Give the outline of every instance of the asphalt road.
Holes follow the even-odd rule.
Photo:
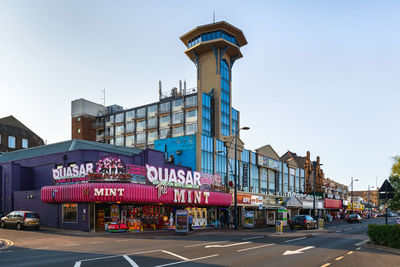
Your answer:
[[[0,229],[0,266],[97,266],[172,266],[176,265],[185,266],[322,266],[400,266],[400,254],[384,251],[362,246],[363,241],[368,239],[366,232],[368,223],[384,224],[384,218],[376,218],[360,224],[333,223],[326,226],[324,231],[318,230],[285,230],[284,235],[277,235],[272,228],[250,230],[230,231],[209,231],[197,232],[188,236],[178,236],[164,232],[159,234],[151,233],[136,234],[132,233],[85,233],[81,232],[50,229],[44,229],[39,231],[29,230],[18,231],[13,229]],[[394,223],[396,218],[389,218],[390,222]]]

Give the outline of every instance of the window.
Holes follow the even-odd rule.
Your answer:
[[[274,171],[270,169],[268,169],[268,178],[269,186],[268,190],[269,194],[275,195],[273,194],[277,193],[275,191],[276,186],[275,188],[275,171]]]
[[[152,131],[154,132],[149,132],[148,135],[148,141],[147,139],[148,144],[152,144],[154,143],[154,139],[155,141],[158,137],[158,132],[156,131]]]
[[[127,121],[131,121],[135,118],[135,114],[133,110],[131,111],[127,111],[125,115],[125,120]]]
[[[152,117],[156,115],[158,107],[157,105],[151,105],[153,106],[148,106],[147,109],[147,115],[148,117]]]
[[[124,121],[124,113],[118,113],[120,114],[116,114],[115,119],[115,123],[120,123]]]
[[[78,116],[77,121],[80,122],[81,120],[80,116],[79,118]]]
[[[13,136],[9,136],[8,139],[8,147],[11,148],[15,148],[15,144],[16,146],[15,141],[15,137]]]
[[[126,146],[127,146],[131,147],[135,145],[134,135],[129,135],[131,136],[126,136]]]
[[[77,130],[78,134],[82,133],[81,132],[81,129],[79,127]]]
[[[160,117],[160,127],[164,127],[169,126],[170,122],[170,116],[168,115],[169,116],[164,116]]]
[[[170,133],[170,129],[169,128],[167,129],[160,129],[160,133],[159,138],[162,139],[168,138]]]
[[[179,124],[183,123],[183,112],[178,112],[180,113],[174,113],[172,116],[172,123],[175,124]]]
[[[146,140],[146,134],[144,133],[138,133],[136,136],[136,140],[137,144],[144,144]]]
[[[171,102],[166,102],[164,103],[160,103],[160,113],[165,113],[170,112],[170,110]]]
[[[120,135],[124,134],[124,125],[118,125],[120,126],[116,126],[116,130],[115,131],[116,135]]]
[[[174,137],[184,136],[183,135],[183,126],[179,127],[177,127],[173,128],[172,135]]]
[[[196,107],[197,105],[197,95],[193,95],[195,96],[187,97],[185,100],[185,107]]]
[[[229,74],[229,66],[226,60],[222,60],[221,63],[220,71],[221,75],[221,134],[227,136],[231,135],[230,134],[229,130],[230,122],[230,90],[229,79],[230,81]]]
[[[153,129],[157,127],[158,122],[157,117],[153,117],[155,118],[148,119],[147,125],[148,129]]]
[[[1,137],[2,137],[0,133],[0,145],[2,142]]]
[[[142,131],[144,131],[146,127],[146,121],[139,121],[138,123],[137,121],[136,130],[137,132]]]
[[[120,136],[121,137],[116,137],[115,141],[115,145],[119,146],[123,146],[124,144],[124,137]]]
[[[67,204],[63,204],[62,213],[63,222],[73,223],[77,223],[78,222],[77,217],[78,219],[78,205],[75,203],[65,203]]]
[[[127,123],[126,126],[126,133],[130,133],[134,132],[134,129],[135,123],[133,122],[129,123]]]
[[[213,135],[212,134],[211,129],[211,96],[207,94],[203,93],[203,105],[202,118],[203,122],[202,125],[203,129],[202,130],[202,134],[209,136]]]
[[[186,114],[186,122],[192,122],[197,121],[197,110],[190,110],[192,111],[187,111]]]
[[[195,134],[197,131],[197,124],[189,124],[191,125],[186,125],[186,135],[188,135]]]
[[[136,118],[145,118],[146,113],[146,109],[144,108],[139,108],[141,109],[137,109],[136,114]]]
[[[22,142],[22,148],[26,148],[24,149],[28,148],[28,139],[24,139],[23,137]],[[1,135],[0,137],[1,139]]]
[[[174,100],[173,103],[172,107],[172,111],[177,111],[182,109],[183,105],[183,99],[176,99],[178,100]]]

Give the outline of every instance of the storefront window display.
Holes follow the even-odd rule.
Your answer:
[[[78,205],[75,203],[67,203],[62,205],[62,214],[63,222],[73,223],[77,223]]]

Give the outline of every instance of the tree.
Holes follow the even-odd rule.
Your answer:
[[[392,166],[392,172],[389,178],[390,183],[394,189],[395,190],[393,199],[389,201],[389,208],[392,210],[400,210],[400,156],[396,156],[393,158],[394,162]]]

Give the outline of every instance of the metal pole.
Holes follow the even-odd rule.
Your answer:
[[[313,215],[315,218],[316,214],[316,193],[315,195],[316,187],[316,165],[314,161],[313,163],[313,180],[314,178],[313,183]]]
[[[237,135],[238,131],[236,131],[235,136],[235,162],[234,167],[235,165],[234,176],[235,180],[233,181],[235,182],[234,187],[234,229],[237,230],[238,228],[238,220],[237,201]]]
[[[389,183],[385,182],[385,189],[386,201],[385,205],[386,213],[385,220],[385,224],[388,224],[388,203],[387,205],[388,201],[387,190],[387,184]]]
[[[352,189],[351,194],[351,208],[353,214],[354,212],[354,208],[353,204],[354,206],[353,197],[353,176],[351,179],[351,185]]]
[[[370,210],[371,212],[370,203],[370,185],[368,185],[368,217],[370,217]]]

